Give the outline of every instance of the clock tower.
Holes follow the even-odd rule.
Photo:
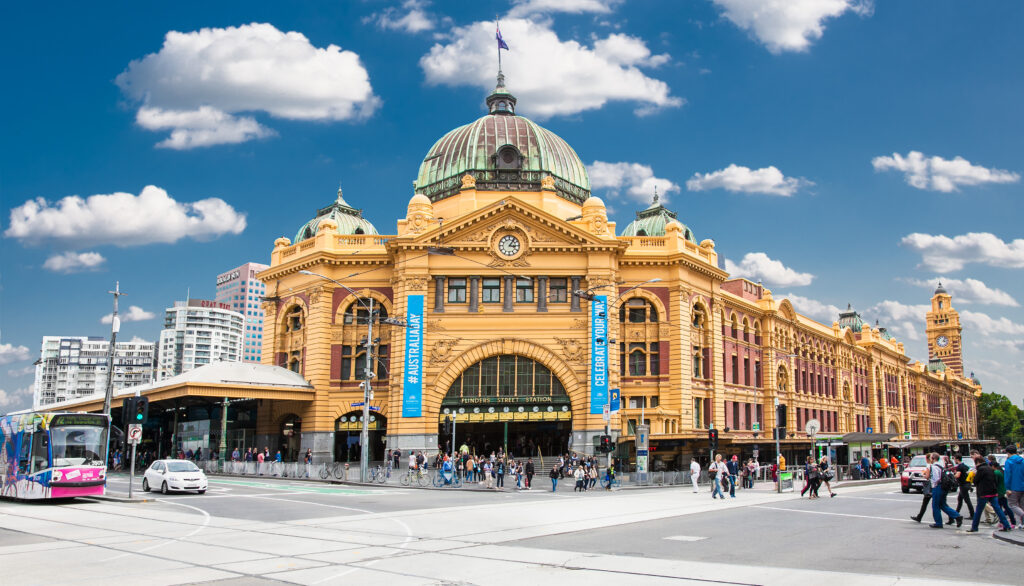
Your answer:
[[[963,377],[963,368],[961,338],[961,328],[958,312],[951,306],[951,297],[939,282],[931,301],[931,310],[926,315],[926,329],[928,345],[929,358],[936,358],[940,360],[959,377]]]

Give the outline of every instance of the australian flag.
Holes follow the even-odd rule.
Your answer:
[[[511,50],[505,41],[504,41],[500,32],[500,27],[496,26],[496,37],[499,51],[500,49]]]

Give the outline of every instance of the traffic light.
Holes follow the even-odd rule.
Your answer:
[[[443,424],[443,435],[450,435],[452,430],[451,425],[451,418],[446,415]]]
[[[787,406],[781,403],[777,408],[777,418],[776,427],[784,428],[787,427]]]
[[[718,445],[718,429],[708,429],[708,437],[711,450],[717,449]]]
[[[601,435],[599,442],[599,451],[602,453],[608,453],[613,452],[615,448],[610,435]]]
[[[148,397],[134,397],[134,409],[130,411],[132,415],[131,423],[136,424],[144,424],[148,415]]]
[[[128,424],[134,423],[132,416],[135,412],[135,408],[138,398],[133,396],[124,399],[122,405],[122,426],[126,431]]]

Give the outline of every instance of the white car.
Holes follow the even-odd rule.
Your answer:
[[[208,480],[203,471],[190,461],[174,459],[155,460],[144,474],[142,482],[143,491],[160,490],[164,495],[171,491],[189,491],[194,490],[203,495],[208,487]]]

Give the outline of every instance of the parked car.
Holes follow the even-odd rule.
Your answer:
[[[156,489],[166,494],[170,491],[189,491],[194,490],[203,495],[208,487],[208,480],[204,472],[192,462],[187,460],[165,459],[154,461],[143,475],[142,487],[145,492]]]
[[[927,482],[927,463],[925,455],[917,455],[912,458],[910,462],[904,469],[901,475],[901,488],[903,493],[909,493],[911,489],[923,492]]]

